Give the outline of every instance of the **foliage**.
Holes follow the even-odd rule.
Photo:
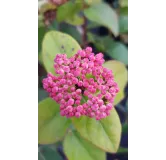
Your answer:
[[[38,31],[38,57],[41,68],[39,71],[39,87],[38,126],[39,160],[51,160],[53,159],[62,160],[64,157],[59,155],[59,147],[63,147],[63,152],[69,160],[85,160],[102,160],[106,159],[106,152],[110,154],[124,154],[128,152],[127,147],[120,144],[124,134],[126,136],[128,128],[127,119],[123,120],[122,117],[127,117],[127,109],[128,105],[126,89],[128,78],[128,73],[127,69],[128,61],[128,41],[126,37],[128,36],[128,1],[124,0],[116,0],[112,3],[108,1],[96,0],[72,0],[57,6],[46,1],[46,0],[39,1],[39,16],[38,20],[39,24]],[[104,53],[106,62],[105,62],[104,66],[112,70],[115,77],[115,81],[119,84],[120,90],[115,99],[114,104],[115,108],[111,112],[110,116],[100,121],[86,117],[68,119],[60,116],[59,106],[56,102],[49,98],[47,93],[43,90],[41,80],[50,72],[54,74],[53,64],[56,54],[66,53],[69,58],[78,50],[88,45],[92,47],[95,51]],[[49,17],[45,17],[45,13],[50,11],[55,12],[55,17],[53,20]],[[45,25],[46,20],[50,22],[49,25]],[[115,4],[117,1],[118,7]]]
[[[92,6],[87,9],[84,10],[84,13],[86,17],[90,20],[95,22],[99,24],[107,27],[112,31],[115,36],[117,36],[119,34],[119,30],[118,17],[115,11],[109,6],[105,3],[101,2],[101,3],[96,4]]]

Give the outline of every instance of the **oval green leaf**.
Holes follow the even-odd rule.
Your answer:
[[[78,119],[77,118],[73,118],[72,121],[74,125],[77,130],[81,135],[83,137],[87,140],[88,140],[96,146],[101,149],[107,152],[113,153],[117,152],[119,146],[121,134],[121,125],[119,117],[115,109],[112,109],[111,112],[110,116],[107,117],[99,121],[96,121],[95,119],[87,117],[84,116]]]
[[[107,68],[112,70],[113,72],[114,78],[118,85],[120,90],[118,94],[117,94],[115,98],[114,105],[118,104],[124,97],[124,89],[127,83],[128,79],[128,72],[124,64],[118,61],[114,60],[110,60],[110,61],[105,62],[103,66]]]
[[[70,1],[64,4],[59,7],[58,7],[57,11],[57,15],[56,17],[57,21],[61,22],[67,19],[72,17],[80,11],[83,5],[83,3],[79,2],[75,3],[77,2],[72,2]]]
[[[128,52],[127,47],[123,44],[119,42],[112,42],[114,41],[110,42],[110,44],[107,50],[106,51],[108,55],[112,57],[112,58],[117,60],[120,61],[126,65],[128,64]]]
[[[123,90],[120,90],[118,94],[116,96],[114,100],[114,105],[116,105],[120,102],[122,101],[120,100],[123,100],[125,96],[124,92],[124,88]]]
[[[84,139],[75,131],[73,132],[69,132],[67,136],[65,137],[63,145],[64,147],[64,151],[69,160],[105,160],[105,152],[99,149],[89,142]]]
[[[122,14],[119,18],[120,34],[121,33],[127,33],[128,31],[128,16],[123,16]]]
[[[76,15],[73,16],[73,17],[66,19],[66,21],[65,22],[74,26],[79,26],[84,24],[84,18],[76,14]]]
[[[70,123],[69,119],[68,119],[64,117],[60,116],[59,109],[59,105],[54,101],[50,98],[46,98],[46,99],[40,102],[38,108],[38,143],[41,144],[49,144],[54,143],[62,139],[65,134],[68,127],[69,127]]]
[[[48,31],[44,38],[42,46],[42,58],[45,68],[47,72],[52,72],[50,73],[55,74],[53,65],[54,63],[54,59],[57,54],[63,53],[67,54],[68,57],[70,57],[76,53],[80,48],[80,47],[76,40],[71,37],[71,36],[60,32],[54,31],[50,31],[49,33]]]
[[[113,8],[112,8],[106,3],[103,2],[98,4],[93,5],[87,9],[84,10],[84,13],[87,18],[92,21],[102,25],[110,29],[115,36],[118,36],[119,32],[119,28],[118,17],[116,13]]]

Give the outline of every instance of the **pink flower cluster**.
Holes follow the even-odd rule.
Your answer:
[[[110,111],[113,107],[114,98],[119,90],[117,83],[114,80],[112,70],[105,68],[101,65],[104,63],[103,54],[101,53],[96,54],[92,53],[92,48],[88,47],[83,50],[79,50],[75,55],[70,58],[67,58],[66,54],[58,54],[54,60],[54,65],[56,76],[55,76],[50,73],[48,74],[47,78],[43,79],[43,87],[49,94],[51,98],[60,104],[60,114],[68,118],[73,117],[87,116],[99,120],[106,117],[110,114]]]

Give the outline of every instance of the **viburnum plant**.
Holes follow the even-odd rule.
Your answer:
[[[49,93],[49,97],[39,103],[39,118],[38,122],[39,136],[39,144],[52,144],[59,141],[63,141],[64,152],[69,160],[105,160],[105,152],[115,153],[118,149],[121,135],[121,124],[117,113],[114,106],[123,99],[123,91],[127,81],[127,73],[125,67],[121,62],[115,61],[111,61],[105,62],[102,53],[93,53],[92,47],[86,47],[85,49],[81,49],[78,43],[71,37],[69,35],[54,31],[49,31],[44,38],[42,48],[42,60],[48,75],[43,80],[43,88]],[[123,76],[118,76],[120,72],[123,72]]]

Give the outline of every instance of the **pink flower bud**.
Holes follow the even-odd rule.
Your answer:
[[[95,104],[91,106],[92,110],[94,111],[98,110],[99,107],[98,104]]]
[[[75,113],[76,118],[78,118],[82,115],[78,112]]]
[[[91,112],[90,115],[91,118],[95,117],[95,116],[94,112]]]
[[[111,110],[113,107],[111,103],[110,103],[106,105],[107,110]]]
[[[81,89],[77,89],[76,92],[77,94],[81,94]]]
[[[78,85],[80,88],[83,84],[83,82],[81,81],[80,82],[79,80]]]
[[[77,107],[77,111],[80,112],[84,109],[83,108],[81,104],[80,106]]]
[[[106,110],[106,106],[104,105],[103,104],[100,108],[100,111],[103,112]]]
[[[91,47],[87,47],[85,50],[87,51],[85,52],[91,53],[92,52],[92,48]]]
[[[60,115],[63,116],[65,116],[65,112],[62,110],[61,112],[60,110]]]
[[[72,112],[73,111],[73,107],[71,106],[69,106],[65,109],[69,112]]]
[[[80,105],[80,100],[76,100],[75,103],[76,105]]]
[[[68,72],[66,73],[70,72],[70,70],[69,66],[64,66],[64,68],[63,68],[65,72]]]
[[[104,104],[103,100],[101,98],[100,100],[99,98],[98,103],[100,106]]]
[[[74,98],[73,100],[72,98],[68,100],[68,105],[73,105],[74,103]]]

